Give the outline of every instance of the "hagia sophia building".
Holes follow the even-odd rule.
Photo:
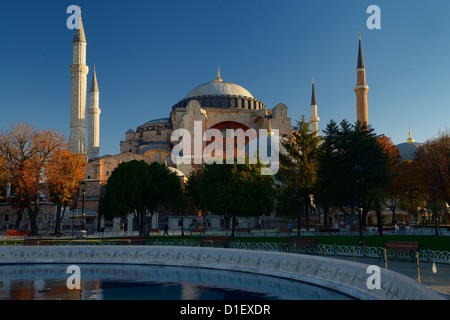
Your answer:
[[[125,231],[135,230],[132,215],[126,218],[105,219],[99,201],[104,186],[115,168],[121,163],[133,160],[142,160],[148,163],[157,162],[165,165],[183,179],[192,171],[193,165],[184,164],[178,165],[172,162],[171,154],[175,144],[170,138],[175,129],[187,129],[189,133],[194,133],[194,122],[200,121],[203,130],[217,129],[223,132],[227,129],[255,129],[278,130],[280,136],[290,134],[292,128],[287,106],[281,102],[271,109],[240,85],[222,80],[219,69],[216,79],[195,87],[169,109],[167,118],[150,120],[126,131],[124,135],[125,140],[120,142],[120,154],[100,156],[100,88],[96,70],[94,65],[88,92],[88,80],[89,68],[86,64],[86,38],[82,21],[80,17],[80,25],[73,38],[73,62],[70,68],[71,76],[71,96],[69,152],[84,154],[88,162],[85,172],[86,191],[85,196],[86,228],[94,231],[98,229],[117,232],[125,225]],[[368,102],[367,97],[369,89],[367,82],[360,34],[357,64],[357,82],[354,88],[356,96],[356,121],[368,123]],[[185,212],[182,220],[177,213],[172,213],[166,208],[161,208],[157,217],[152,219],[153,228],[158,228],[167,223],[170,230],[181,229],[181,220],[184,226],[195,225],[199,222],[197,211]],[[312,85],[310,126],[312,131],[319,135],[319,121],[314,79]],[[81,197],[76,208],[72,208],[61,224],[72,225],[77,224],[81,218]],[[398,146],[402,157],[409,158],[420,144],[414,142],[410,135],[407,142]],[[215,229],[221,228],[224,224],[223,217],[208,215],[206,219],[209,226]],[[239,218],[239,227],[255,227],[257,218]],[[44,221],[45,217],[37,220]]]
[[[71,118],[69,146],[71,153],[84,153],[89,162],[85,172],[85,180],[87,187],[85,197],[87,220],[97,220],[102,187],[107,181],[112,172],[120,163],[135,160],[143,160],[148,163],[155,162],[166,165],[180,177],[185,177],[194,169],[192,165],[182,164],[177,166],[172,162],[171,153],[175,143],[170,139],[175,129],[187,129],[190,133],[194,133],[194,121],[201,121],[203,131],[210,129],[218,129],[223,132],[227,129],[255,129],[257,133],[259,129],[279,129],[279,136],[291,134],[291,120],[288,116],[288,107],[281,103],[270,109],[247,90],[240,85],[222,80],[219,69],[216,79],[193,88],[168,111],[168,118],[154,119],[138,125],[135,130],[131,128],[125,132],[125,140],[120,141],[120,154],[100,156],[99,134],[100,117],[99,88],[95,66],[93,71],[89,93],[89,107],[86,113],[87,89],[87,77],[89,68],[86,64],[86,38],[81,18],[80,28],[76,30],[73,42],[73,63],[71,67],[72,79]],[[368,123],[368,102],[367,97],[369,88],[366,82],[365,65],[360,35],[357,64],[357,83],[355,87],[357,121]],[[311,131],[319,134],[319,122],[314,81],[313,79],[311,101]],[[154,220],[154,228],[158,228],[158,223],[169,223],[169,229],[176,229],[180,227],[179,217],[160,212],[160,216]],[[117,232],[124,222],[129,231],[133,229],[133,218],[131,214],[127,219],[115,219],[106,224],[106,228]],[[223,223],[220,217],[211,216],[207,219],[212,228],[219,228]],[[185,225],[195,221],[197,213],[192,211],[184,220]],[[257,223],[250,218],[240,222],[240,227],[253,226]],[[80,212],[73,211],[73,217],[79,216]]]

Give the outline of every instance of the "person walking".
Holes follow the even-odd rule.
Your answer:
[[[167,235],[168,237],[168,224],[165,224],[164,227],[164,232],[163,236]]]

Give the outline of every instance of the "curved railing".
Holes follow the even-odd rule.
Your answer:
[[[362,248],[356,246],[340,245],[318,244],[315,253],[322,256],[338,256],[353,257],[384,258],[384,253],[383,248],[366,246]],[[237,241],[228,243],[228,248],[239,249],[262,251],[283,251],[283,242],[270,242],[248,241]],[[425,249],[419,251],[419,261],[426,262],[432,262],[446,264],[450,264],[450,251],[440,251]],[[119,245],[119,240],[106,239],[104,240],[97,239],[97,240],[88,239],[84,240],[55,241],[54,245],[58,246],[77,245],[103,245],[107,246],[114,245]],[[196,247],[200,246],[200,241],[168,241],[152,240],[150,236],[146,244],[152,246],[171,246]],[[387,251],[387,259],[395,259],[406,260],[411,259],[411,255],[407,252],[400,252],[396,253]],[[0,246],[16,246],[21,243],[0,242]],[[295,252],[303,253],[300,248]]]

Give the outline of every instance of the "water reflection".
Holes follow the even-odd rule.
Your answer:
[[[346,300],[351,298],[345,295],[319,287],[295,281],[266,276],[228,271],[175,267],[126,265],[79,265],[81,269],[81,290],[71,290],[67,288],[66,281],[71,274],[66,273],[68,265],[60,265],[28,265],[0,266],[0,300],[149,300],[307,300]]]

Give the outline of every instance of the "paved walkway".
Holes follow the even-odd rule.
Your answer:
[[[422,284],[438,292],[446,298],[450,300],[450,265],[444,264],[435,264],[435,269],[433,272],[433,263],[420,262],[420,276]],[[388,269],[405,275],[416,280],[418,279],[418,270],[416,262],[393,260],[388,260],[387,265]],[[380,268],[384,268],[385,264],[383,259],[357,257],[356,262],[379,266]],[[353,257],[331,257],[335,258],[353,261]]]

